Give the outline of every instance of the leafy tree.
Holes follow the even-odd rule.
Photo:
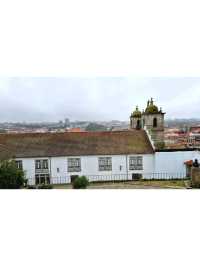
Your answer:
[[[165,143],[163,142],[160,142],[156,143],[156,148],[160,150],[166,149],[165,148]]]
[[[22,187],[23,187],[26,182],[25,176],[23,171],[17,168],[15,161],[11,160],[1,160],[0,163],[0,189],[18,189]]]
[[[108,129],[104,126],[96,123],[90,123],[86,128],[85,130],[88,131],[105,131]]]

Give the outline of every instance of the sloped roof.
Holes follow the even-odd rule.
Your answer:
[[[128,131],[98,132],[58,133],[37,133],[29,134],[31,133],[21,134],[0,134],[0,159],[6,157],[15,158],[38,157],[70,156],[99,155],[109,155],[132,154],[152,154],[154,152],[147,135],[144,130],[126,130]]]

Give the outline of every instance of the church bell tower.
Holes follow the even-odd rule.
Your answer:
[[[162,108],[159,109],[155,104],[153,98],[151,98],[151,99],[147,101],[147,104],[146,109],[142,111],[141,113],[137,105],[135,111],[131,114],[130,121],[130,128],[133,129],[143,129],[147,131],[151,137],[152,141],[153,141],[156,148],[160,148],[164,147],[164,120],[165,114],[162,110]]]
[[[148,100],[146,109],[145,110],[142,114],[143,128],[148,131],[149,135],[150,134],[156,148],[163,148],[164,146],[164,120],[165,114],[162,110],[162,108],[159,109],[154,103],[153,98],[150,99],[152,100]]]
[[[139,110],[138,106],[136,106],[135,112],[134,110],[130,117],[130,128],[133,129],[139,129],[137,130],[141,129],[142,125],[142,114]]]

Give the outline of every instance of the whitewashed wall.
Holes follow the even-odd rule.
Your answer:
[[[155,155],[141,155],[143,158],[143,170],[139,171],[140,170],[134,171],[129,171],[129,156],[139,156],[138,155],[131,155],[116,155],[112,156],[108,155],[100,156],[84,156],[80,157],[81,159],[81,172],[72,172],[68,173],[68,167],[67,163],[69,158],[78,158],[76,157],[63,157],[41,158],[38,159],[49,159],[50,176],[53,177],[54,181],[59,183],[64,182],[70,182],[70,175],[84,175],[88,177],[90,181],[97,181],[98,179],[103,180],[109,180],[116,179],[114,180],[126,179],[128,175],[129,179],[131,179],[133,173],[139,173],[143,174],[146,172],[152,172],[154,168],[155,162]],[[26,173],[27,178],[33,181],[35,177],[35,161],[37,158],[30,159],[26,159],[20,158],[23,162],[23,167]],[[99,171],[98,160],[99,157],[112,157],[112,171]],[[59,169],[59,171],[56,170]]]
[[[143,156],[144,171],[126,171],[129,167],[129,157],[138,155],[128,155],[130,156],[122,155],[116,155],[112,156],[112,171],[99,171],[98,160],[99,157],[110,157],[110,155],[106,155],[102,156],[81,156],[81,172],[72,172],[68,173],[67,170],[68,167],[67,162],[67,158],[77,158],[75,157],[57,157],[51,158],[51,163],[52,169],[51,173],[52,177],[61,180],[67,177],[68,182],[70,182],[70,175],[84,175],[88,177],[90,181],[104,180],[121,179],[127,178],[127,173],[131,180],[131,173],[143,173],[146,171],[152,171],[154,167],[154,155],[140,155]],[[59,168],[59,173],[57,172],[57,168]]]
[[[186,174],[186,168],[184,164],[185,161],[197,159],[200,160],[200,152],[198,151],[179,151],[175,152],[156,152],[155,157],[155,167],[154,172],[157,173],[169,173],[169,175],[174,173],[180,174],[180,178],[181,177],[181,173],[184,177]]]
[[[42,157],[44,158],[39,157],[41,158],[19,158],[16,160],[22,160],[23,162],[23,169],[25,172],[26,178],[29,179],[29,184],[34,184],[35,180],[35,160],[40,159],[45,159],[49,160],[49,164],[50,162],[50,161],[48,157]]]
[[[67,168],[68,168],[67,161],[68,158],[75,158],[73,157],[63,157],[41,158],[37,159],[49,159],[50,176],[54,178],[53,179],[55,183],[69,183],[71,179],[70,178],[71,175],[84,175],[88,177],[90,181],[105,180],[114,180],[127,179],[132,179],[132,173],[141,173],[145,179],[159,178],[162,177],[163,179],[173,177],[173,175],[177,174],[177,178],[181,178],[185,176],[186,170],[184,163],[185,161],[198,158],[200,162],[200,152],[194,151],[183,151],[179,152],[158,152],[154,154],[148,155],[143,155],[143,171],[129,171],[129,156],[139,156],[137,155],[116,155],[112,156],[112,171],[98,171],[98,157],[110,157],[109,155],[101,156],[81,156],[81,172],[68,173]],[[25,159],[21,158],[23,161],[23,167],[26,173],[26,177],[34,182],[35,176],[35,162],[36,158]],[[57,170],[58,167],[59,173]]]

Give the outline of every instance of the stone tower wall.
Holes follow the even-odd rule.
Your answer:
[[[131,117],[130,122],[131,120],[130,128],[133,129],[137,129],[138,122],[139,120],[140,126],[141,128],[142,126],[142,122],[141,118],[137,118]]]
[[[152,139],[154,143],[155,147],[160,148],[164,146],[164,114],[143,114],[142,118],[143,124],[142,124],[148,131],[151,136]],[[154,119],[157,119],[157,127],[155,127],[153,126],[154,122]],[[144,121],[145,119],[145,123],[144,125]]]
[[[142,120],[143,124],[142,122],[143,128],[145,125],[147,129],[152,130],[150,129],[164,130],[164,114],[143,114],[142,116]],[[157,120],[157,128],[154,128],[153,125],[154,118],[158,119]],[[145,124],[144,122],[145,119]]]

